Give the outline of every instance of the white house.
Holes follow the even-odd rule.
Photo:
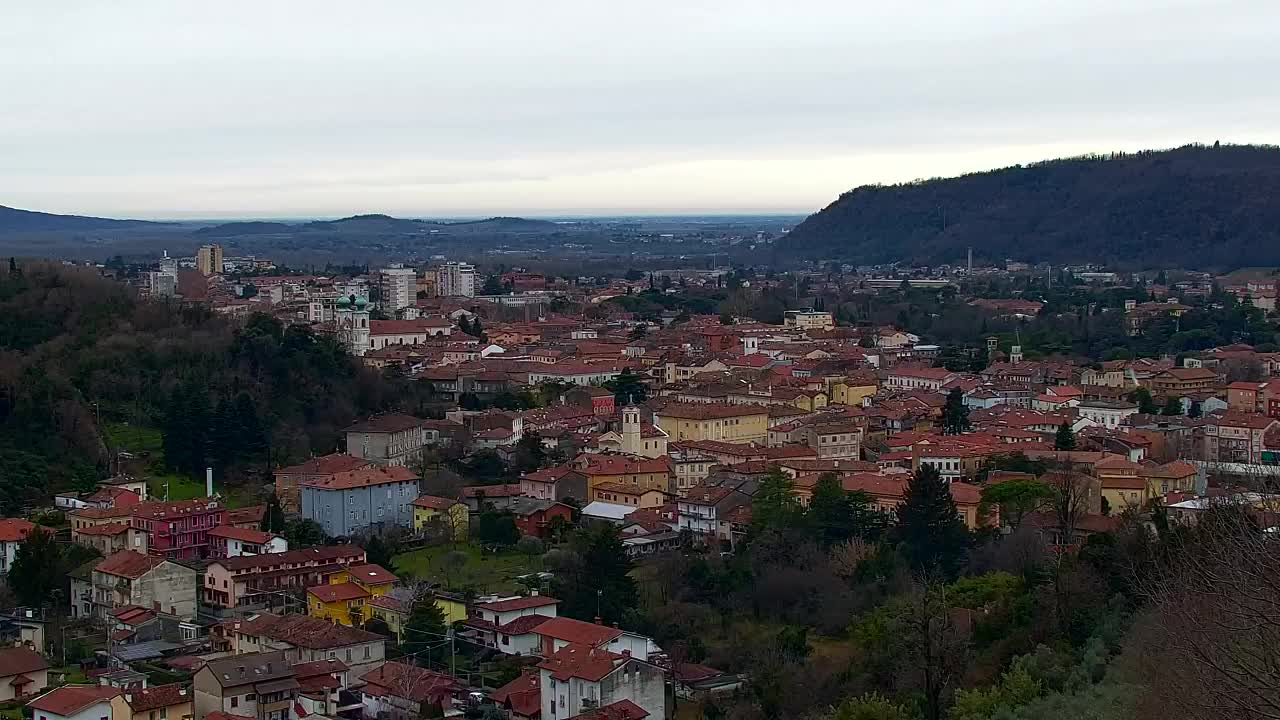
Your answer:
[[[1132,403],[1120,401],[1093,400],[1082,403],[1078,406],[1079,417],[1088,420],[1099,426],[1109,428],[1115,428],[1121,426],[1126,418],[1138,413],[1138,406]]]
[[[545,720],[560,720],[573,717],[587,710],[617,705],[623,711],[610,716],[640,718],[666,718],[667,714],[664,669],[626,654],[607,651],[581,644],[571,644],[559,650],[539,664],[541,696],[541,717]]]
[[[24,519],[12,518],[10,519],[0,519],[0,574],[7,574],[13,563],[18,547],[36,525]]]
[[[48,685],[48,672],[49,664],[42,655],[27,647],[11,647],[0,649],[0,701],[6,701],[44,691]]]

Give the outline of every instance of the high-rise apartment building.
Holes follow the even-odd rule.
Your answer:
[[[197,270],[202,274],[207,276],[223,272],[223,249],[221,245],[215,244],[202,246],[198,249],[196,261]]]
[[[475,281],[475,267],[471,264],[459,262],[448,262],[439,270],[439,294],[444,297],[453,297],[457,296],[474,297],[476,288]]]
[[[394,263],[380,271],[380,285],[382,310],[393,315],[396,311],[416,305],[416,274],[414,268],[406,268],[403,264]]]

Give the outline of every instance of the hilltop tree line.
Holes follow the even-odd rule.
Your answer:
[[[1270,146],[1190,146],[1164,151],[1062,159],[943,179],[932,179],[891,186],[863,186],[850,191],[796,227],[776,249],[780,261],[797,253],[816,259],[840,258],[865,264],[906,262],[961,264],[970,246],[979,262],[999,264],[1006,258],[1054,262],[1100,262],[1138,267],[1228,268],[1280,264],[1280,208],[1271,200],[1280,186],[1280,149]]]

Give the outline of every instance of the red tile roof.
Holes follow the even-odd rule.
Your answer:
[[[369,592],[353,582],[315,586],[307,589],[308,594],[314,595],[322,602],[327,603],[342,602],[369,597]]]
[[[311,649],[328,649],[383,640],[382,636],[359,629],[332,623],[322,619],[297,614],[281,616],[264,613],[252,619],[239,622],[238,632],[266,637],[300,647]]]
[[[566,720],[643,720],[648,717],[649,713],[629,699],[625,699],[595,708],[571,717]]]
[[[9,677],[27,673],[35,672],[49,668],[49,664],[42,655],[24,647],[11,647],[0,649],[0,678]]]
[[[163,563],[165,559],[141,554],[130,550],[124,550],[113,554],[102,560],[94,567],[95,571],[132,579],[136,579]]]
[[[768,415],[768,408],[762,405],[742,404],[707,403],[678,403],[672,402],[665,405],[653,413],[657,416],[698,420],[716,419],[762,415]]]
[[[232,571],[240,571],[256,568],[279,567],[298,567],[322,565],[338,562],[362,562],[366,559],[363,549],[354,545],[333,545],[292,550],[282,553],[243,556],[221,559],[213,561]]]
[[[125,522],[114,522],[82,527],[74,530],[72,535],[105,536],[114,536],[126,531],[131,527],[129,523]]]
[[[595,647],[608,642],[622,635],[620,629],[582,621],[566,617],[556,617],[551,619],[539,627],[538,633],[544,636],[570,643],[579,643]]]
[[[380,585],[394,583],[399,578],[379,565],[368,563],[348,566],[347,570],[353,580],[368,585]]]
[[[413,506],[439,510],[446,510],[460,503],[455,499],[429,495],[421,495],[412,502]]]
[[[143,689],[133,690],[125,694],[126,702],[134,713],[169,707],[193,701],[192,694],[184,685],[177,683],[155,686]]]
[[[303,481],[303,485],[330,490],[344,490],[376,485],[396,483],[414,482],[419,478],[414,472],[403,466],[369,466],[351,471],[337,473],[328,477]]]
[[[540,675],[537,671],[526,671],[516,679],[490,693],[490,698],[498,705],[511,710],[514,714],[529,717],[539,714],[541,706]]]
[[[389,661],[361,677],[367,684],[363,692],[370,695],[403,697],[418,703],[432,703],[462,691],[466,688],[452,677],[441,673],[393,661]]]
[[[341,453],[336,453],[313,458],[298,464],[275,470],[275,474],[294,475],[328,475],[340,472],[348,472],[371,464],[368,460]]]
[[[572,678],[578,678],[592,682],[597,682],[613,672],[628,656],[600,649],[591,644],[572,642],[539,663],[538,668],[549,670],[553,679],[566,682]]]
[[[550,618],[542,615],[526,615],[517,618],[508,623],[497,628],[498,632],[508,635],[521,635],[534,632]]]
[[[68,685],[52,690],[27,704],[31,708],[66,717],[74,714],[95,703],[108,702],[111,698],[123,694],[120,689],[108,686],[88,685]]]

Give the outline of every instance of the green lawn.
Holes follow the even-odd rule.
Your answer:
[[[146,479],[150,496],[157,499],[165,499],[167,483],[168,499],[176,501],[205,497],[204,477],[192,477],[170,472],[164,468],[161,430],[156,427],[131,425],[127,423],[107,423],[104,428],[105,439],[113,450],[130,452],[135,455],[135,459],[124,461],[123,472]],[[249,488],[226,488],[215,481],[215,491],[222,493],[225,505],[231,509],[260,503]]]
[[[136,455],[146,452],[154,456],[160,455],[162,448],[161,432],[159,428],[121,423],[105,423],[104,428],[105,440],[112,449],[127,451]]]
[[[514,593],[522,587],[514,578],[521,575],[542,570],[540,556],[531,557],[511,551],[498,554],[482,553],[478,545],[468,543],[456,546],[444,545],[417,550],[395,556],[394,561],[397,570],[406,575],[410,573],[417,578],[431,580],[440,583],[448,589],[459,590],[470,588],[481,594],[496,593]],[[468,560],[459,569],[449,572],[441,560],[442,556],[456,549],[465,554]]]

